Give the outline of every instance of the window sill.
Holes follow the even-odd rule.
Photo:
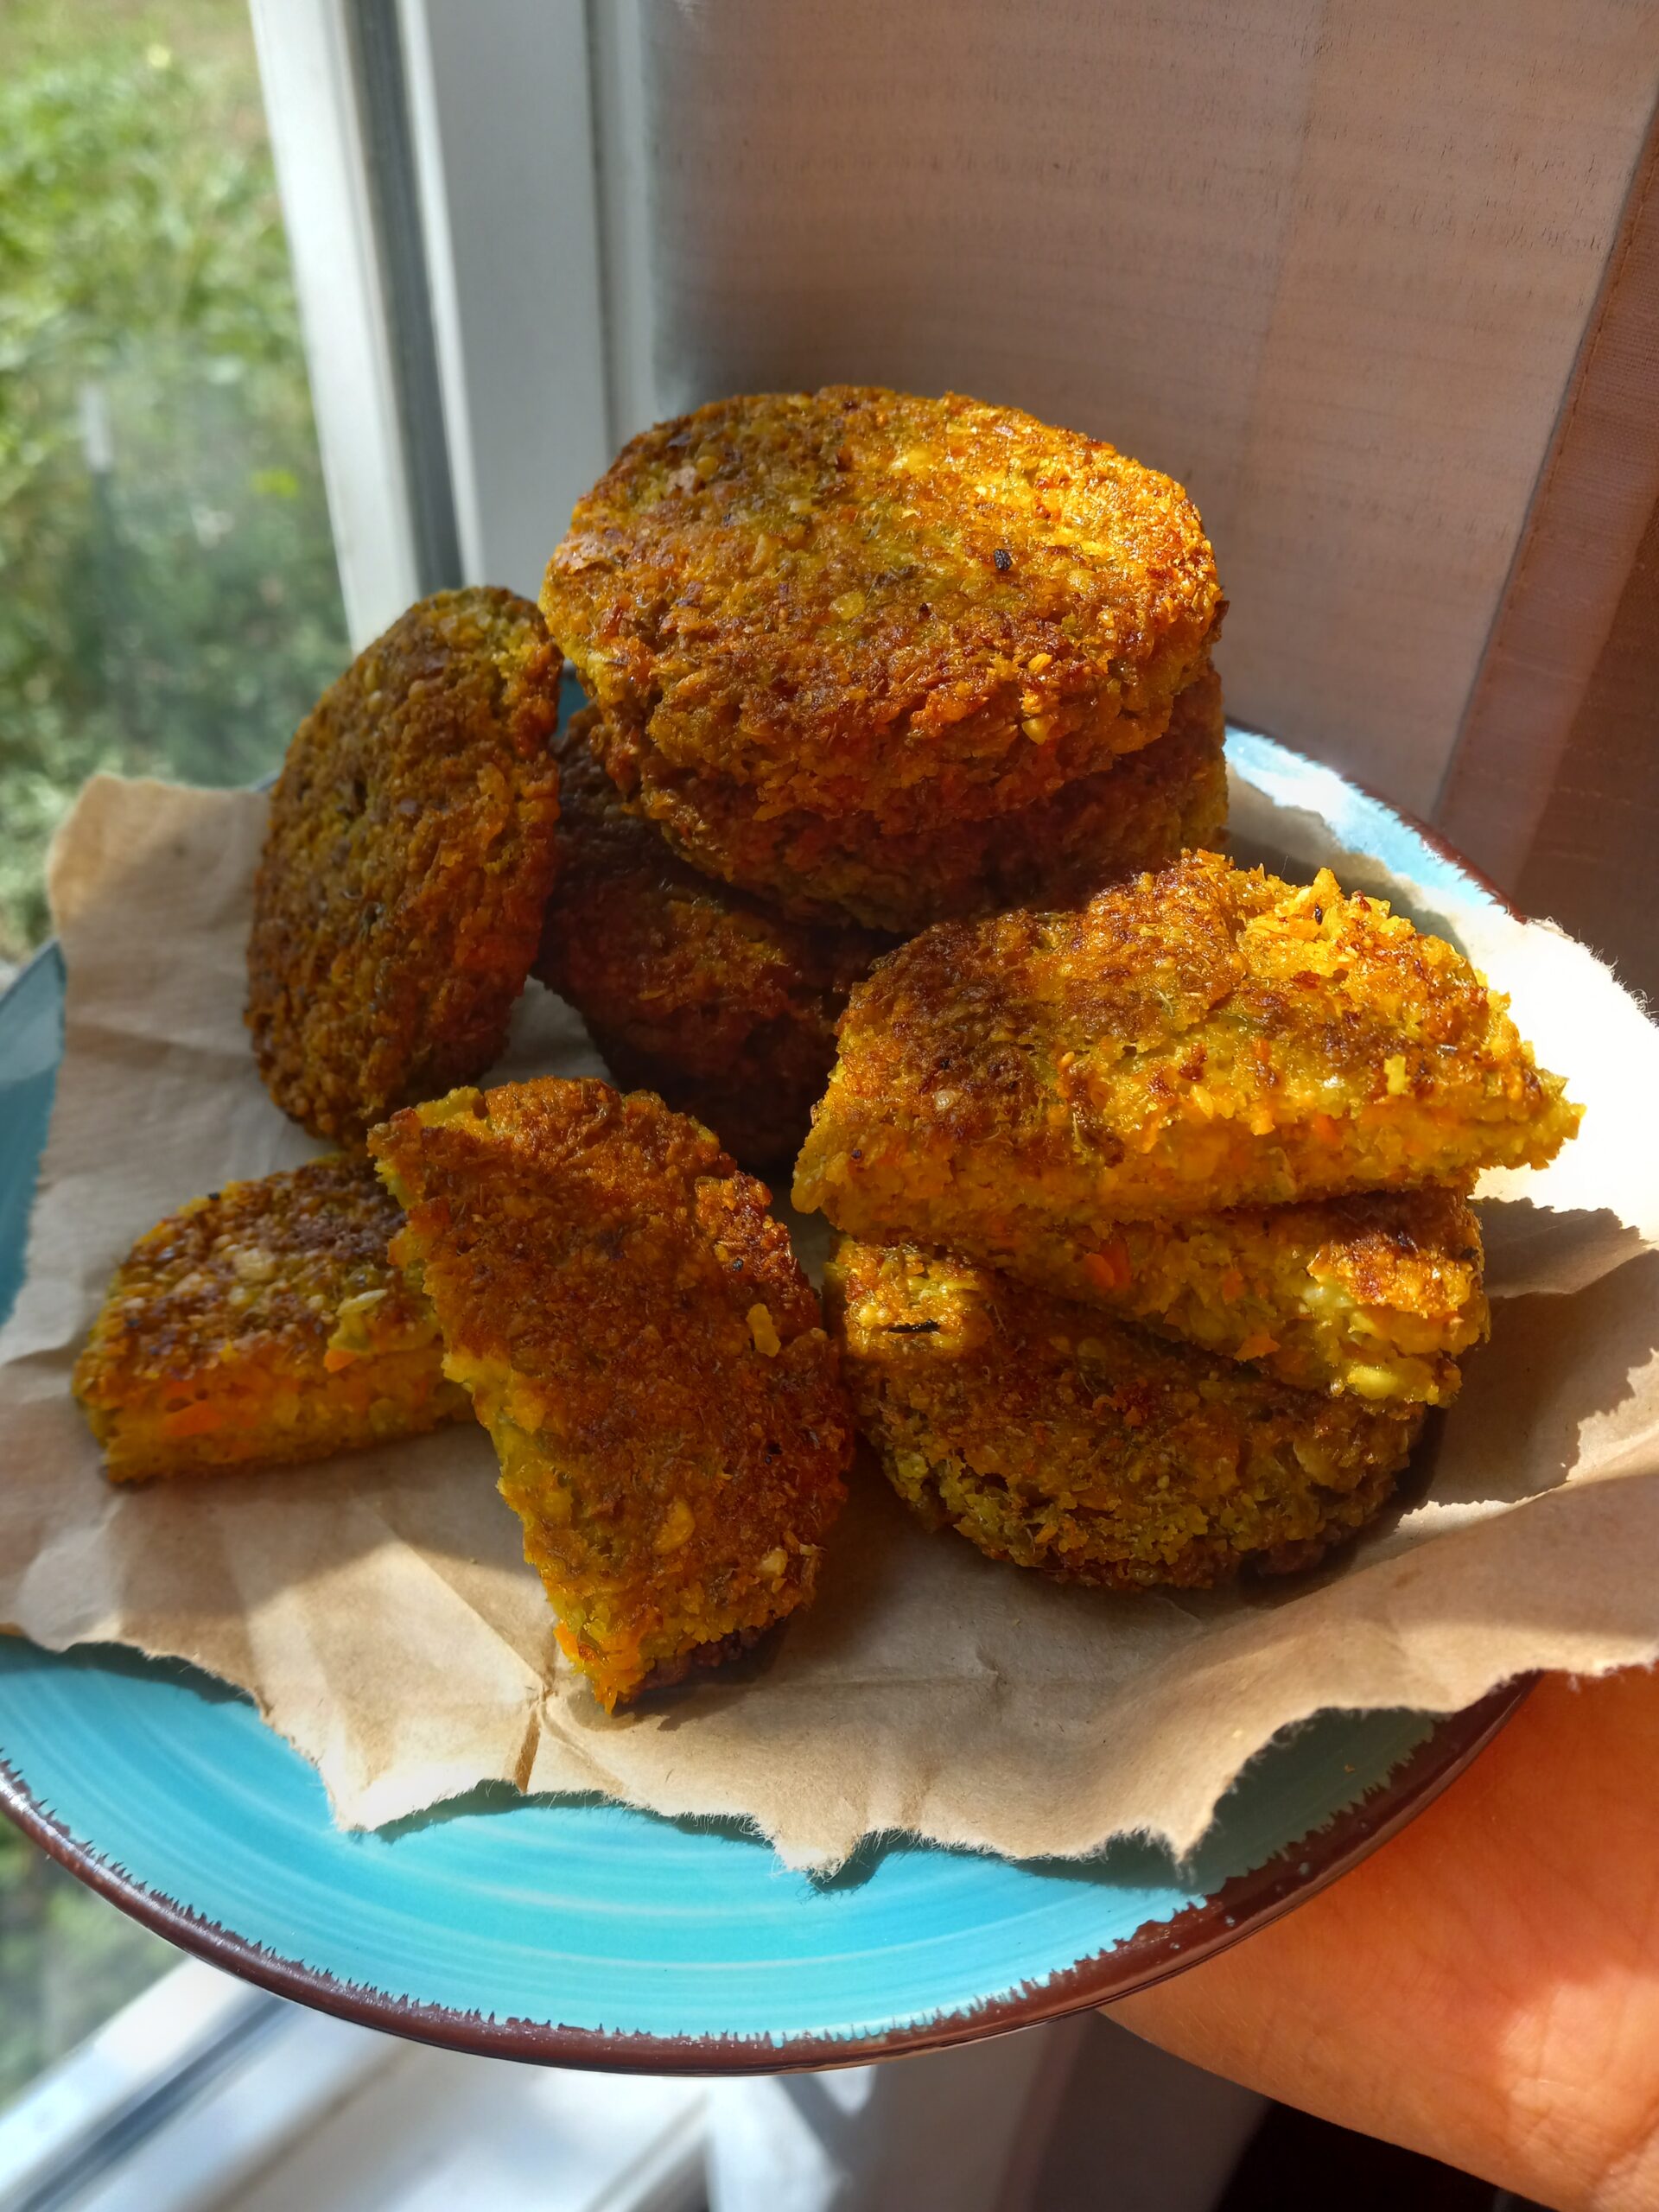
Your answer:
[[[582,2075],[456,2056],[345,2024],[245,1986],[203,1964],[188,1961],[137,1999],[0,2115],[0,2209],[11,2212],[434,2212],[458,2202],[535,2202],[545,2212],[696,2212],[703,2202],[703,2093],[698,2083]]]

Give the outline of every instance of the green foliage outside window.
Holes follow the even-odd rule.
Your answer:
[[[132,7],[92,0],[0,0],[0,960],[16,958],[47,931],[41,865],[49,836],[85,777],[101,766],[221,785],[275,766],[296,721],[348,657],[289,270],[242,0]]]

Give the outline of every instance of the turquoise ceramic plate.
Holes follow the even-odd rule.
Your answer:
[[[1328,1881],[1427,1802],[1493,1734],[1522,1693],[1511,1688],[1446,1721],[1404,1712],[1326,1716],[1262,1756],[1224,1802],[1211,1834],[1184,1866],[1141,1845],[1119,1845],[1089,1862],[1011,1863],[897,1840],[870,1848],[828,1883],[785,1872],[768,1847],[721,1823],[670,1822],[598,1802],[525,1802],[504,1791],[375,1835],[335,1831],[316,1775],[231,1690],[189,1670],[101,1647],[54,1656],[17,1639],[0,1639],[0,1798],[15,1818],[78,1876],[183,1947],[281,1993],[381,2027],[478,2051],[581,2065],[718,2071],[831,2064],[969,2039],[1105,2000],[1210,1954]],[[0,1314],[16,1295],[35,1160],[44,1139],[60,1036],[62,969],[48,950],[0,1001]],[[1354,786],[1260,739],[1239,734],[1231,743],[1236,772],[1276,799],[1319,813],[1344,842],[1434,887],[1471,890],[1472,872]]]

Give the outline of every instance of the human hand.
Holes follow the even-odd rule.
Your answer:
[[[1436,2157],[1568,2212],[1651,2212],[1659,2202],[1659,1675],[1632,1670],[1592,1682],[1548,1676],[1477,1763],[1402,1833],[1319,1897],[1220,1956],[1110,2008],[1114,2018],[1179,2056],[1298,2107]]]

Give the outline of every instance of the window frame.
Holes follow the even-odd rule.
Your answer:
[[[301,316],[350,639],[359,651],[420,595],[461,582],[502,583],[532,595],[571,505],[627,434],[652,417],[637,0],[473,0],[464,11],[433,0],[248,0]]]
[[[494,2101],[518,2133],[582,2143],[589,2077],[473,2058],[404,2040],[293,2003],[195,1960],[185,1960],[120,2011],[0,2113],[0,2202],[10,2212],[204,2212],[257,2199],[304,2202],[308,2212],[356,2212],[368,2188],[374,2202],[404,2194],[408,2160],[398,2118],[412,2102],[465,2140],[482,2069],[500,2069]],[[683,2080],[627,2077],[639,2122],[600,2171],[580,2161],[556,2201],[563,2212],[695,2212],[703,2203],[707,2109],[702,2085]]]
[[[423,580],[408,472],[408,442],[399,394],[388,268],[376,213],[351,16],[342,0],[248,0],[266,116],[292,265],[349,639],[357,652],[422,593]]]
[[[594,119],[593,35],[584,0],[474,0],[463,10],[440,0],[395,0],[407,88],[407,118],[430,296],[431,334],[443,401],[461,575],[467,582],[505,584],[533,596],[575,499],[603,471],[614,448],[600,205],[600,143]]]

